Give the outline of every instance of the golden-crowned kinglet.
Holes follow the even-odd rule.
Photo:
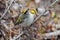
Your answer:
[[[31,25],[34,20],[34,17],[36,13],[37,13],[35,9],[27,9],[26,11],[26,9],[21,13],[24,13],[20,16],[19,16],[16,22],[16,24],[20,24],[21,22],[21,25],[26,26],[27,26]]]

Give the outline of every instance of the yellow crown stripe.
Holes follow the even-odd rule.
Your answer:
[[[32,14],[36,14],[37,12],[35,9],[31,9],[30,11]]]

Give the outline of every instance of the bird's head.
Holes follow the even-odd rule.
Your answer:
[[[31,14],[37,14],[37,10],[33,8],[31,9],[30,10]]]
[[[25,14],[29,11],[31,14],[37,14],[37,10],[33,8],[31,9],[26,9],[22,10],[22,13]]]

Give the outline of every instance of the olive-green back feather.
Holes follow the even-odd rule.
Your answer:
[[[25,12],[25,13],[24,12],[21,16],[17,17],[19,18],[17,19],[15,24],[18,24],[23,22],[25,18],[25,15],[28,11],[28,8]]]

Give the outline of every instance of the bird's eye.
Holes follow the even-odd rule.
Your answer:
[[[30,9],[31,14],[36,14],[38,12],[34,9]]]

